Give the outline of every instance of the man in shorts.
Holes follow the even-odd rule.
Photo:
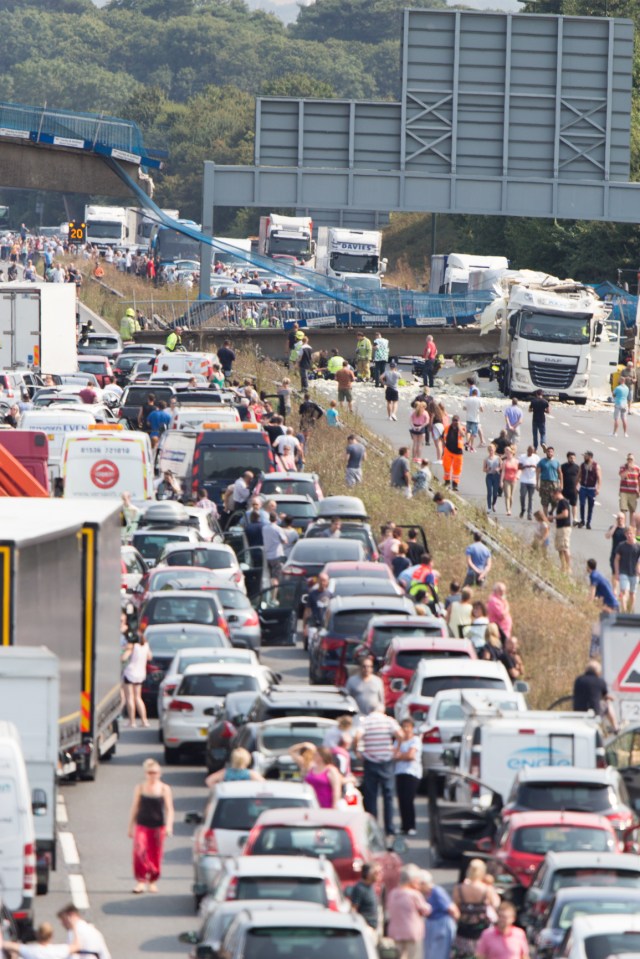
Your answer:
[[[567,461],[561,465],[562,491],[563,496],[569,503],[571,507],[573,524],[577,524],[578,520],[577,506],[578,498],[578,492],[577,490],[580,468],[576,462],[576,456],[575,452],[567,452]]]
[[[619,544],[614,555],[614,572],[619,585],[619,602],[621,611],[633,613],[640,569],[640,544],[636,543],[635,530],[632,526],[625,531],[625,540]]]
[[[553,493],[559,489],[561,472],[559,461],[555,458],[553,446],[548,446],[545,452],[545,456],[539,460],[536,468],[537,482],[536,484],[540,495],[541,505],[547,517],[551,517],[554,507]]]
[[[362,464],[366,457],[366,450],[364,445],[354,433],[348,436],[346,451],[347,458],[345,480],[347,487],[352,488],[362,482],[363,477]]]
[[[464,401],[463,406],[466,416],[466,430],[467,436],[466,449],[469,451],[474,451],[475,440],[479,433],[480,418],[480,414],[483,410],[482,402],[477,387],[472,386],[470,390],[470,394]]]
[[[630,390],[625,380],[621,379],[613,392],[614,409],[613,411],[614,417],[613,436],[616,436],[620,420],[622,423],[625,439],[628,437],[627,426],[627,417],[629,404]]]
[[[556,528],[555,541],[555,545],[559,555],[562,570],[566,573],[570,573],[570,567],[571,555],[570,551],[571,533],[571,507],[567,499],[565,499],[561,490],[556,488],[553,493],[552,498],[555,505],[555,522]]]
[[[633,525],[633,520],[640,494],[640,469],[635,463],[633,454],[628,454],[625,463],[619,470],[620,481],[619,494],[619,506],[622,513],[629,511],[629,519],[630,525]]]
[[[356,377],[347,360],[343,360],[342,368],[335,373],[335,378],[338,389],[338,401],[340,404],[347,403],[348,412],[353,412],[352,401],[353,397],[352,392],[352,387]]]

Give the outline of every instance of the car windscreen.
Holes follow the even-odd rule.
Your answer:
[[[258,682],[255,676],[230,674],[196,674],[194,675],[187,675],[183,677],[176,695],[181,696],[224,697],[230,693],[258,690]]]
[[[234,610],[251,608],[251,603],[247,596],[240,589],[233,589],[215,588],[216,595],[224,609]]]
[[[349,834],[345,828],[323,826],[272,826],[261,829],[251,850],[252,855],[306,855],[318,857],[325,856],[330,859],[352,859],[354,852]]]
[[[398,667],[409,670],[414,671],[421,660],[437,658],[438,659],[461,658],[468,659],[469,656],[467,652],[442,649],[437,648],[407,651],[399,651],[396,657],[396,663]]]
[[[159,533],[136,532],[132,539],[132,543],[141,554],[145,560],[153,561],[157,561],[164,547],[169,543],[184,541],[189,543],[190,539],[189,534]]]
[[[352,712],[343,705],[334,707],[330,706],[326,707],[311,705],[304,705],[298,708],[294,706],[280,707],[267,707],[262,712],[261,719],[277,719],[295,716],[303,716],[308,715],[311,710],[315,716],[320,718],[337,720],[341,715]]]
[[[586,959],[606,959],[611,956],[619,956],[632,953],[640,954],[640,931],[623,930],[590,936],[585,939],[584,946]]]
[[[336,581],[333,588],[334,595],[339,596],[377,595],[381,596],[398,595],[398,589],[395,583],[390,580],[385,579],[361,580],[352,580],[344,578]]]
[[[615,793],[611,787],[603,783],[548,782],[540,781],[539,782],[523,783],[519,786],[516,799],[517,804],[531,810],[567,810],[599,813],[607,810],[616,804]]]
[[[382,658],[386,653],[392,638],[397,635],[402,635],[402,637],[414,637],[418,638],[428,636],[442,636],[442,631],[440,627],[432,629],[419,626],[404,626],[398,623],[388,626],[374,628],[371,645],[371,650],[374,656]]]
[[[602,889],[601,894],[597,899],[590,898],[583,900],[578,899],[564,905],[555,919],[555,925],[565,932],[570,927],[577,916],[592,915],[625,914],[637,915],[640,911],[640,898],[628,900],[609,895]]]
[[[218,829],[239,830],[248,830],[252,829],[259,815],[267,810],[283,808],[309,808],[309,800],[301,797],[269,795],[265,794],[251,797],[238,796],[219,799],[216,803],[210,828]],[[271,898],[263,895],[258,898]]]
[[[189,589],[203,588],[214,584],[215,580],[209,571],[196,567],[187,570],[183,568],[178,572],[169,567],[163,567],[159,570],[156,570],[150,581],[149,587],[151,591],[174,588]]]
[[[261,484],[260,492],[262,496],[268,498],[276,494],[297,495],[307,495],[314,499],[316,498],[316,494],[314,484],[310,482],[299,480],[274,480],[264,479]]]
[[[232,554],[225,550],[220,550],[198,547],[187,550],[178,549],[169,553],[164,560],[169,566],[196,566],[205,568],[210,570],[231,568],[234,564]]]
[[[203,481],[228,480],[233,481],[246,471],[250,471],[256,474],[270,471],[270,462],[267,447],[263,445],[249,446],[214,446],[207,444],[200,444],[200,456],[199,479]]]
[[[601,852],[616,851],[614,840],[610,833],[602,829],[562,824],[544,826],[533,826],[520,828],[515,831],[512,838],[512,846],[515,851],[531,854],[544,856],[549,851],[588,851]]]
[[[491,678],[467,676],[460,677],[452,676],[437,676],[423,679],[421,687],[420,695],[424,697],[433,697],[438,692],[442,690],[467,688],[465,689],[500,689],[504,690],[506,688],[504,680],[496,678]]]
[[[195,623],[203,625],[215,625],[218,619],[217,614],[217,607],[207,598],[196,598],[180,596],[168,596],[160,597],[153,600],[146,611],[149,618],[150,624],[157,623]]]
[[[106,363],[95,361],[86,361],[79,358],[78,363],[78,368],[84,372],[103,375],[106,371]]]
[[[300,563],[310,563],[316,565],[323,565],[328,562],[348,560],[356,560],[361,558],[361,550],[357,542],[325,538],[319,540],[306,539],[295,544],[289,558],[291,562]]]
[[[145,386],[128,388],[125,395],[123,396],[122,405],[131,406],[137,406],[141,407],[146,404],[150,393],[154,394],[157,401],[163,400],[168,403],[174,392],[170,389],[154,386],[149,384]]]
[[[118,349],[120,346],[118,340],[112,337],[91,337],[89,341],[91,346],[97,349]]]
[[[366,949],[362,933],[357,929],[331,928],[328,924],[321,928],[294,926],[287,928],[269,926],[264,928],[257,927],[249,930],[243,950],[243,959],[296,959],[301,956],[307,959],[325,959],[330,956],[336,959],[366,959],[369,954]]]
[[[304,742],[310,742],[317,746],[322,746],[327,727],[315,725],[298,723],[289,725],[281,725],[263,728],[258,734],[262,749],[272,752],[285,752],[292,746]]]
[[[377,610],[362,610],[338,612],[333,615],[329,629],[330,634],[342,637],[355,639],[361,637],[372,615],[376,614]]]
[[[313,518],[316,514],[315,503],[306,502],[279,502],[277,505],[277,511],[293,518]]]
[[[187,625],[184,631],[176,632],[177,631],[165,632],[154,628],[147,631],[146,637],[153,655],[166,657],[171,656],[185,648],[225,648],[228,643],[222,631],[217,629],[204,633],[190,633]]]
[[[323,878],[261,876],[255,877],[240,877],[236,889],[236,899],[240,900],[249,899],[273,899],[305,901],[324,905],[328,901]],[[269,957],[273,956],[273,952],[268,952]]]
[[[189,666],[213,661],[218,662],[226,662],[224,661],[239,662],[238,658],[234,655],[228,657],[228,660],[225,660],[225,653],[222,649],[218,655],[214,651],[208,652],[203,650],[202,654],[192,654],[181,656],[175,666],[177,674],[182,675]],[[246,661],[249,662],[249,657]]]
[[[617,886],[631,888],[640,888],[640,872],[622,868],[606,868],[602,869],[595,867],[569,867],[558,870],[553,876],[551,888],[551,893],[563,888],[577,886]]]

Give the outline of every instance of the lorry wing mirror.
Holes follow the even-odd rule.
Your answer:
[[[47,796],[46,791],[36,787],[32,792],[32,812],[34,816],[42,816],[46,815],[48,807]]]

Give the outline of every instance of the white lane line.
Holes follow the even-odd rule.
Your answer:
[[[570,423],[562,421],[564,422],[561,422],[561,426],[562,425],[566,427],[569,427],[569,424]]]
[[[65,863],[69,866],[78,866],[80,862],[79,856],[74,836],[71,832],[59,832],[58,836],[62,850]]]
[[[68,817],[65,800],[60,796],[58,796],[57,801],[57,805],[56,818],[59,825],[68,825]]]
[[[616,452],[618,451],[617,448],[610,446],[609,445],[608,450]]]
[[[75,907],[80,910],[88,910],[90,906],[89,900],[85,883],[83,877],[77,874],[72,874],[68,877],[72,901]]]
[[[576,433],[584,435],[584,431],[577,428]]]
[[[602,440],[601,440],[597,438],[592,438],[592,441],[596,443],[602,443]]]

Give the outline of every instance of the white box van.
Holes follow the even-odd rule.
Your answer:
[[[21,929],[27,929],[32,921],[36,879],[35,846],[35,833],[32,809],[32,799],[18,731],[12,722],[0,720],[0,888],[4,905],[10,910]]]
[[[61,475],[61,463],[64,440],[67,433],[85,431],[97,422],[90,408],[69,409],[52,406],[51,408],[27,410],[21,415],[20,428],[26,430],[36,430],[46,433],[49,441],[49,474],[51,482]]]
[[[462,733],[458,771],[488,785],[506,801],[518,771],[527,767],[554,766],[597,768],[604,760],[604,749],[598,719],[584,713],[543,711],[527,711],[512,715],[505,714],[499,709],[470,706],[468,718]],[[456,787],[456,800],[463,802],[472,801],[479,791],[463,779]]]
[[[142,432],[124,430],[120,427],[100,428],[95,430],[67,435],[64,443],[62,461],[62,474],[65,498],[102,496],[119,499],[124,491],[129,491],[134,503],[143,503],[154,498],[153,463],[149,436]]]
[[[178,351],[174,352],[164,352],[157,355],[154,362],[152,374],[174,374],[178,373],[199,374],[210,380],[213,370],[212,365],[214,361],[213,355],[209,353]]]

